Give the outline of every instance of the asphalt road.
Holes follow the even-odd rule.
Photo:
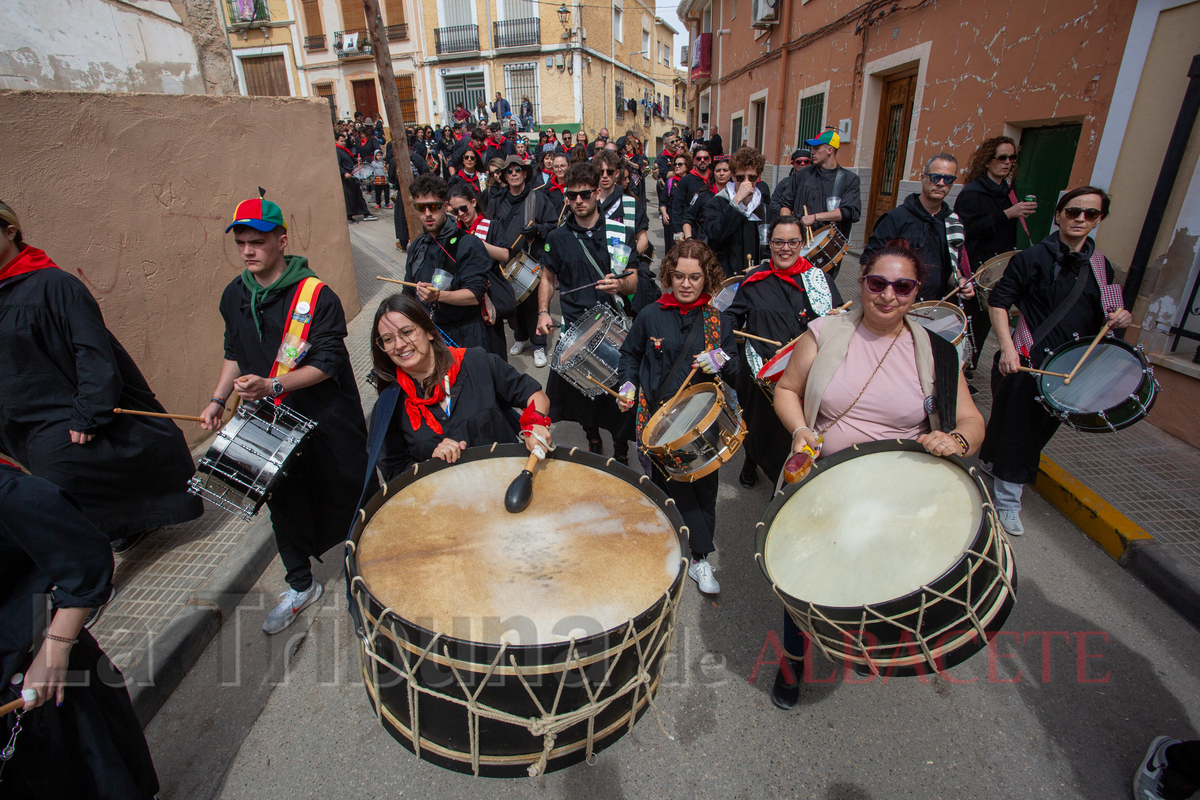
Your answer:
[[[474,779],[417,760],[380,728],[366,698],[346,607],[339,553],[333,551],[318,572],[327,594],[282,636],[265,637],[258,627],[285,583],[276,562],[147,729],[166,800],[218,797],[254,799],[417,797],[760,798],[1130,798],[1132,774],[1151,738],[1160,734],[1195,739],[1200,710],[1200,635],[1032,491],[1026,493],[1025,536],[1012,540],[1020,578],[1017,604],[995,646],[939,677],[874,679],[847,676],[821,657],[815,658],[797,710],[780,712],[768,700],[774,673],[770,636],[780,634],[782,611],[754,562],[754,531],[772,491],[762,481],[750,491],[736,485],[740,457],[721,472],[715,563],[724,592],[716,599],[704,597],[687,580],[671,659],[657,701],[667,738],[649,713],[591,766],[583,764],[536,779]],[[561,444],[585,445],[579,427],[564,423],[553,430]]]

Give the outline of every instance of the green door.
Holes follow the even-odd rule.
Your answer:
[[[1063,125],[1023,129],[1020,141],[1020,151],[1014,189],[1020,200],[1031,194],[1037,197],[1038,211],[1026,220],[1033,242],[1039,242],[1049,234],[1053,221],[1053,211],[1061,192],[1067,190],[1082,126],[1078,124]],[[1023,249],[1031,244],[1023,228],[1018,227],[1017,248]]]

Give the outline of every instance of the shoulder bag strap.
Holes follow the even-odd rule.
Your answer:
[[[648,397],[650,410],[656,411],[660,405],[663,389],[682,374],[682,370],[688,359],[697,337],[704,328],[705,315],[701,313],[696,317],[689,334],[679,355],[662,381]]]

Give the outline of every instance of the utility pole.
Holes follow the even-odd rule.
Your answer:
[[[412,170],[404,120],[401,113],[400,100],[384,29],[379,0],[362,0],[365,12],[366,22],[384,102],[384,108],[390,123],[396,171],[400,189],[396,204],[396,212],[404,214],[407,221],[410,242],[424,231],[412,205],[413,199],[411,195]]]

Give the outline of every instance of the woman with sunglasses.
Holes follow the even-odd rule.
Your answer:
[[[953,346],[906,316],[917,296],[923,269],[916,252],[903,241],[892,241],[876,251],[863,263],[859,298],[850,313],[816,318],[798,342],[775,392],[775,408],[783,427],[791,433],[791,453],[808,445],[820,459],[857,444],[890,439],[916,439],[932,456],[968,456],[979,448],[985,431],[982,416],[972,401]],[[781,663],[772,692],[772,702],[783,710],[795,707],[799,698],[804,640],[789,614],[784,614],[784,647],[788,663]],[[954,387],[940,395],[935,387]]]
[[[731,325],[752,335],[780,342],[790,342],[805,332],[812,321],[828,313],[841,299],[834,285],[827,281],[825,274],[800,256],[803,234],[799,219],[793,216],[780,216],[771,225],[769,236],[770,260],[747,274],[725,314]],[[755,374],[776,354],[777,348],[764,342],[747,339],[739,343],[738,396],[743,408],[748,431],[743,447],[745,458],[739,478],[741,486],[750,487],[757,482],[757,468],[761,467],[765,475],[774,483],[790,453],[788,432],[780,422],[771,401],[754,383]]]
[[[675,196],[682,185],[683,178],[689,174],[692,168],[693,162],[690,154],[685,151],[681,151],[672,158],[672,169],[665,181],[659,184],[659,210],[664,232],[665,246],[669,250],[677,235],[681,230],[682,220],[676,221],[674,214],[674,209],[677,204]]]
[[[371,347],[372,359],[380,395],[373,410],[369,453],[379,455],[368,467],[369,476],[377,465],[387,482],[415,463],[435,458],[454,464],[465,448],[523,441],[531,453],[540,450],[543,455],[551,449],[549,399],[535,379],[520,372],[495,355],[476,347],[459,348],[447,346],[422,304],[408,294],[396,294],[385,299],[376,310]],[[520,413],[520,440],[505,412],[510,408]]]
[[[1123,308],[1120,287],[1110,286],[1115,272],[1106,258],[1097,252],[1089,235],[1109,211],[1110,199],[1102,189],[1086,186],[1065,193],[1057,203],[1054,220],[1058,227],[1039,243],[1014,255],[988,298],[992,322],[1000,347],[992,368],[993,406],[980,459],[990,465],[995,481],[995,504],[1002,524],[1011,535],[1024,533],[1019,515],[1023,485],[1036,480],[1041,452],[1061,424],[1037,401],[1038,387],[1033,375],[1018,371],[1019,366],[1041,367],[1047,354],[1075,338],[1092,339],[1107,322],[1117,331],[1132,324],[1131,314]],[[1009,310],[1015,306],[1023,316],[1014,335],[1009,326]],[[1072,294],[1079,281],[1083,284],[1078,295]],[[1045,330],[1047,319],[1054,325]]]
[[[463,182],[470,186],[483,197],[487,191],[487,174],[480,169],[479,155],[473,148],[468,148],[462,155],[460,161],[460,167],[449,181],[449,185],[453,186],[459,182]]]
[[[729,357],[736,345],[728,318],[724,320],[708,300],[719,290],[723,275],[712,251],[701,242],[683,241],[673,247],[663,259],[659,274],[665,294],[639,312],[621,348],[619,375],[622,412],[637,407],[636,424],[637,442],[651,416],[680,389],[692,366],[702,370],[696,379],[711,382],[716,374],[732,386],[738,377],[738,361]],[[714,549],[718,475],[716,471],[691,483],[670,479],[658,468],[649,468],[649,477],[674,500],[688,530],[691,556],[688,574],[706,595],[721,592],[707,557]]]
[[[670,215],[673,230],[678,233],[682,232],[685,213],[694,199],[710,193],[712,181],[711,156],[707,148],[702,146],[691,153],[692,165],[678,183],[677,191],[672,192],[670,196]],[[676,162],[680,159],[676,157]]]

